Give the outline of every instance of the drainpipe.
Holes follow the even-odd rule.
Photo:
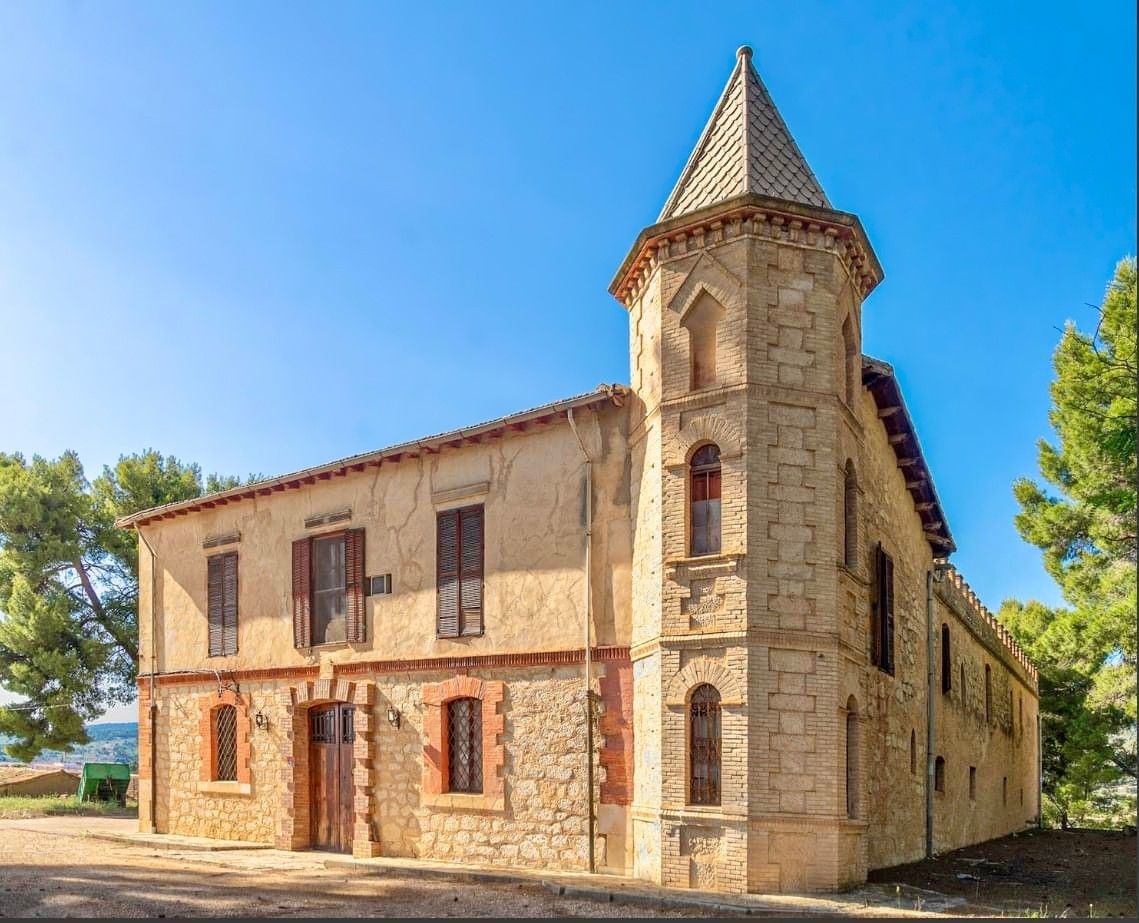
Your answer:
[[[574,419],[573,408],[567,410],[568,422],[579,444],[584,460],[585,527],[584,572],[584,692],[586,715],[586,769],[587,793],[588,872],[592,874],[596,871],[595,852],[595,819],[593,794],[594,784],[593,757],[594,742],[591,679],[592,666],[591,643],[591,618],[592,612],[591,571],[592,521],[592,463]]]
[[[926,590],[927,628],[927,755],[925,822],[925,851],[927,859],[934,857],[934,804],[936,761],[936,658],[935,653],[936,643],[934,591],[934,583],[942,581],[944,574],[943,565],[935,563],[932,570],[927,571]]]
[[[157,833],[156,820],[157,790],[157,735],[156,673],[157,669],[156,640],[156,622],[155,615],[157,583],[156,579],[157,557],[156,553],[142,532],[140,527],[136,525],[135,530],[143,544],[148,548],[151,560],[151,585],[149,618],[150,626],[149,701],[148,716],[150,747],[150,810],[149,833]]]

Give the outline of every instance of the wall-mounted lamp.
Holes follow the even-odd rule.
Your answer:
[[[389,704],[387,711],[387,720],[392,727],[398,729],[401,723],[401,714],[399,710],[394,707],[394,705]]]
[[[258,710],[254,716],[257,729],[266,729],[269,725],[269,717]]]

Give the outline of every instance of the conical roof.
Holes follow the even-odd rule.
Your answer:
[[[758,194],[808,205],[830,208],[830,203],[787,128],[751,61],[752,50],[746,46],[739,49],[735,68],[697,144],[659,217],[661,221],[691,212],[746,193]]]

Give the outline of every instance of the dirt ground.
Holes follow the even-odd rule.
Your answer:
[[[671,912],[557,896],[538,885],[505,885],[426,880],[400,876],[359,878],[315,866],[310,854],[298,858],[293,867],[257,867],[262,861],[254,851],[247,857],[219,854],[199,853],[195,856],[165,855],[144,848],[6,826],[0,834],[0,917],[181,917],[185,916],[360,917],[635,917],[712,916],[697,910]]]
[[[964,898],[967,903],[953,912],[980,915],[1006,914],[1078,917],[1136,917],[1136,837],[1119,832],[1092,830],[1034,830],[958,850],[932,860],[871,872],[870,881],[886,884],[903,884]]]

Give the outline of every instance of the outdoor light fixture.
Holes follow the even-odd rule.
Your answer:
[[[258,729],[266,729],[269,725],[269,717],[258,710],[255,715],[255,724]]]
[[[401,713],[393,705],[389,704],[387,711],[387,719],[392,727],[397,729],[400,727],[401,719]]]

